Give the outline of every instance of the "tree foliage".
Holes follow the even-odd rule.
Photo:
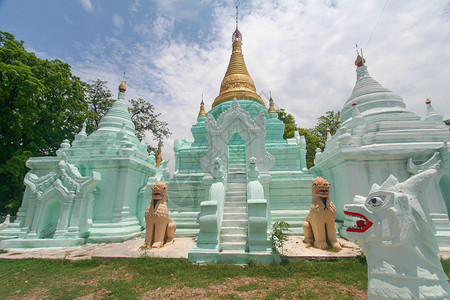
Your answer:
[[[12,34],[0,31],[0,146],[0,212],[14,213],[20,205],[24,188],[23,179],[26,172],[25,162],[31,156],[37,156],[53,154],[65,138],[72,139],[79,130],[87,114],[87,106],[84,98],[81,80],[70,73],[71,69],[69,65],[59,60],[43,60],[28,52],[24,49],[23,42],[17,41]]]
[[[318,118],[317,121],[317,125],[313,128],[309,129],[297,127],[294,117],[286,112],[282,107],[278,112],[278,118],[285,123],[285,129],[283,137],[285,139],[294,137],[295,131],[298,131],[300,136],[304,136],[306,141],[306,159],[307,167],[310,168],[314,166],[314,161],[317,148],[324,149],[327,136],[327,129],[330,129],[330,132],[333,136],[339,127],[340,123],[340,112],[327,111],[325,115]]]
[[[294,117],[290,114],[286,113],[285,109],[281,108],[282,109],[277,110],[278,115],[278,119],[282,121],[285,125],[285,128],[283,136],[284,139],[293,138],[296,130],[297,130],[297,128]]]
[[[106,88],[107,81],[95,80],[97,81],[93,81],[89,84],[83,82],[83,86],[85,95],[85,99],[88,106],[89,113],[88,117],[86,121],[87,126],[87,134],[89,134],[96,130],[99,126],[100,121],[102,118],[108,111],[114,102],[111,91]]]
[[[314,128],[313,130],[313,134],[318,137],[319,141],[319,149],[324,150],[327,137],[327,131],[329,128],[331,135],[335,134],[340,125],[340,112],[338,111],[337,113],[333,111],[327,111],[325,115],[324,116],[320,116],[317,120],[317,124]]]
[[[0,190],[0,214],[15,214],[21,204],[25,187],[23,183],[23,178],[28,170],[24,163],[31,157],[54,155],[64,139],[73,140],[75,134],[79,132],[84,121],[87,121],[87,134],[98,128],[100,120],[107,112],[114,102],[111,92],[106,88],[106,82],[99,79],[89,84],[83,82],[77,77],[72,74],[70,65],[59,60],[49,60],[41,59],[26,51],[22,41],[17,41],[12,34],[0,31]],[[146,131],[151,131],[157,141],[171,134],[166,123],[157,119],[160,115],[155,113],[153,106],[142,99],[130,100],[131,106],[129,110],[135,123],[138,137],[142,138]]]
[[[140,139],[144,138],[145,132],[151,132],[153,136],[154,140],[161,141],[164,137],[168,137],[171,133],[166,122],[157,119],[160,117],[160,113],[155,113],[154,106],[150,103],[141,98],[136,99],[138,100],[131,99],[130,101],[131,107],[129,107],[129,111],[132,119],[135,124],[136,130],[136,136]]]
[[[317,147],[318,149],[320,145],[320,143],[319,138],[313,133],[313,129],[297,128],[298,131],[300,136],[304,136],[305,137],[306,145],[306,161],[307,167],[308,169],[314,166],[314,161]]]
[[[129,100],[129,106],[128,108],[131,118],[135,125],[136,135],[139,139],[143,139],[146,133],[150,132],[154,140],[159,142],[164,138],[169,136],[171,133],[166,122],[159,120],[160,113],[156,113],[153,105],[147,101],[139,97],[137,100],[133,99]],[[89,109],[89,114],[87,130],[88,133],[92,132],[98,128],[101,119],[108,111],[114,102],[111,91],[106,86],[107,82],[99,79],[88,84],[84,84],[84,88],[86,99]],[[156,151],[154,147],[149,146],[149,150]]]
[[[448,119],[443,122],[448,126],[450,126],[450,119]]]

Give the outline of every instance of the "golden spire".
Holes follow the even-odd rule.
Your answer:
[[[219,96],[215,100],[212,105],[212,109],[218,104],[235,98],[240,99],[250,99],[256,101],[264,106],[266,106],[260,96],[256,94],[256,89],[254,83],[247,70],[241,48],[242,44],[242,36],[238,29],[237,22],[236,20],[236,29],[232,36],[233,42],[233,47],[227,71],[221,84]]]
[[[366,61],[365,60],[363,56],[363,52],[361,48],[361,56],[359,53],[358,49],[356,50],[357,54],[357,57],[355,61],[355,64],[357,67],[358,68],[364,65]],[[358,48],[358,45],[355,46]]]
[[[198,117],[206,117],[206,113],[205,111],[203,99],[200,106],[200,111],[198,115]]]
[[[161,164],[162,160],[161,149],[161,143],[162,145],[161,141],[158,145],[157,156],[156,154],[155,163],[156,168],[159,168]]]
[[[119,91],[124,92],[126,91],[126,83],[124,79],[119,86]]]
[[[277,111],[275,107],[274,106],[274,102],[271,96],[270,97],[269,102],[269,106],[268,113],[277,113]]]

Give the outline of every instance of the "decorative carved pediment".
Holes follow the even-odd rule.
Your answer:
[[[90,176],[82,176],[79,172],[77,167],[68,163],[67,155],[63,154],[63,158],[54,169],[47,174],[42,176],[38,176],[29,172],[25,177],[24,182],[30,189],[33,193],[37,193],[39,198],[49,194],[53,190],[57,190],[63,198],[73,198],[73,195],[80,193],[88,193],[100,182],[101,178],[100,173],[93,171]]]
[[[246,154],[246,158],[255,157],[260,170],[265,171],[269,170],[275,163],[274,157],[266,151],[265,147],[266,125],[266,116],[262,110],[254,120],[248,112],[240,106],[236,98],[232,102],[229,108],[220,115],[216,121],[211,114],[207,114],[205,122],[206,135],[208,142],[208,153],[200,161],[202,168],[207,172],[211,174],[213,165],[212,162],[217,157],[223,161],[225,169],[228,163],[228,142],[233,134],[238,133],[245,140]]]

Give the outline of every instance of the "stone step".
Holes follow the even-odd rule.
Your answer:
[[[224,243],[241,243],[245,244],[247,240],[247,235],[245,234],[221,234],[220,237],[221,242]]]
[[[236,179],[234,180],[240,179],[242,180],[241,183],[246,183],[247,177],[246,173],[229,173],[228,177],[228,181],[230,181],[230,179]]]
[[[242,172],[240,171],[245,171],[247,166],[246,165],[246,161],[244,160],[241,161],[231,162],[228,165],[228,170],[231,171],[237,171]]]
[[[225,203],[232,202],[239,202],[246,203],[246,197],[244,196],[234,195],[232,196],[227,196],[225,200]]]
[[[222,222],[222,227],[246,227],[248,224],[248,220],[244,219],[245,220],[227,220],[223,219]]]
[[[234,234],[238,234],[247,235],[248,229],[247,227],[222,227],[221,230],[221,234],[228,235]]]
[[[228,169],[228,174],[246,174],[246,170],[245,166],[244,168],[239,167],[229,166]]]
[[[226,251],[231,251],[229,250],[236,251],[245,251],[246,247],[246,243],[222,243],[220,246],[221,250]]]
[[[247,184],[246,182],[242,182],[240,183],[231,183],[227,184],[227,189],[246,189]]]
[[[181,228],[199,228],[198,222],[196,220],[188,221],[174,220],[174,221],[176,224],[177,230]]]
[[[244,220],[248,218],[248,216],[247,212],[243,213],[232,212],[230,213],[224,213],[223,216],[223,220],[229,221],[234,220]]]
[[[241,163],[231,164],[229,164],[228,169],[228,173],[245,173],[246,171],[246,166],[245,161]]]
[[[245,178],[235,178],[231,177],[233,178],[228,178],[228,183],[240,183],[245,182],[248,180]]]
[[[175,233],[175,237],[195,237],[198,235],[199,231],[199,229],[189,228],[178,228],[178,224]]]
[[[229,158],[229,168],[237,164],[241,164],[245,163],[245,159],[237,158]]]
[[[230,149],[228,152],[228,157],[232,156],[245,157],[245,149]]]
[[[246,206],[241,206],[235,207],[237,206],[225,207],[224,205],[224,211],[223,209],[224,214],[231,213],[247,213],[247,206],[245,205]]]
[[[246,189],[239,189],[235,188],[229,189],[227,187],[226,194],[231,195],[241,195],[246,196]]]
[[[225,202],[224,205],[224,209],[227,208],[239,208],[239,209],[243,208],[247,209],[247,204],[245,202],[241,202],[238,201],[234,202]]]
[[[244,189],[245,190],[233,189],[231,190],[227,189],[226,194],[226,196],[232,196],[230,197],[240,196],[246,198],[246,190]]]
[[[238,182],[234,182],[232,183],[228,183],[227,188],[227,192],[235,192],[242,193],[242,192],[246,193],[247,191],[247,185],[246,183]]]

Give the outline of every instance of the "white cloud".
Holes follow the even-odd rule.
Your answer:
[[[355,42],[363,48],[370,74],[384,86],[401,95],[408,109],[423,117],[427,111],[424,102],[427,95],[433,100],[433,107],[446,118],[450,118],[449,86],[450,70],[445,64],[450,56],[450,21],[448,4],[444,1],[389,1],[374,32],[373,31],[385,2],[375,1],[283,1],[267,0],[243,3],[239,28],[243,35],[243,51],[248,70],[254,80],[259,93],[269,94],[270,90],[277,106],[294,115],[298,126],[309,128],[314,126],[317,118],[329,110],[340,110],[351,93],[356,80],[354,61],[356,57]],[[185,135],[189,141],[193,139],[189,129],[196,121],[202,92],[206,108],[210,109],[211,105],[218,93],[231,53],[231,36],[234,30],[234,8],[232,3],[226,6],[216,5],[211,13],[213,21],[207,31],[209,35],[204,39],[188,40],[176,30],[179,11],[172,12],[162,1],[166,8],[164,15],[152,15],[153,22],[136,22],[133,30],[140,33],[143,38],[126,42],[110,39],[87,50],[86,64],[79,63],[74,69],[80,77],[96,72],[98,78],[110,81],[112,91],[116,91],[123,69],[127,71],[128,98],[144,98],[153,103],[163,119],[168,122],[173,134],[165,143],[164,158],[174,160],[172,149],[174,139]],[[103,56],[104,48],[115,49],[111,56]],[[157,39],[149,39],[150,30]]]
[[[169,36],[173,32],[174,28],[174,19],[173,17],[167,18],[161,16],[157,16],[157,17],[153,23],[153,32],[159,40]]]
[[[129,7],[130,12],[132,13],[136,13],[140,7],[141,5],[141,0],[135,0]]]
[[[123,18],[121,16],[116,13],[114,13],[112,19],[113,24],[117,29],[121,29],[124,23]]]
[[[92,0],[79,0],[83,8],[89,13],[91,13],[93,11],[93,7],[91,1]]]

